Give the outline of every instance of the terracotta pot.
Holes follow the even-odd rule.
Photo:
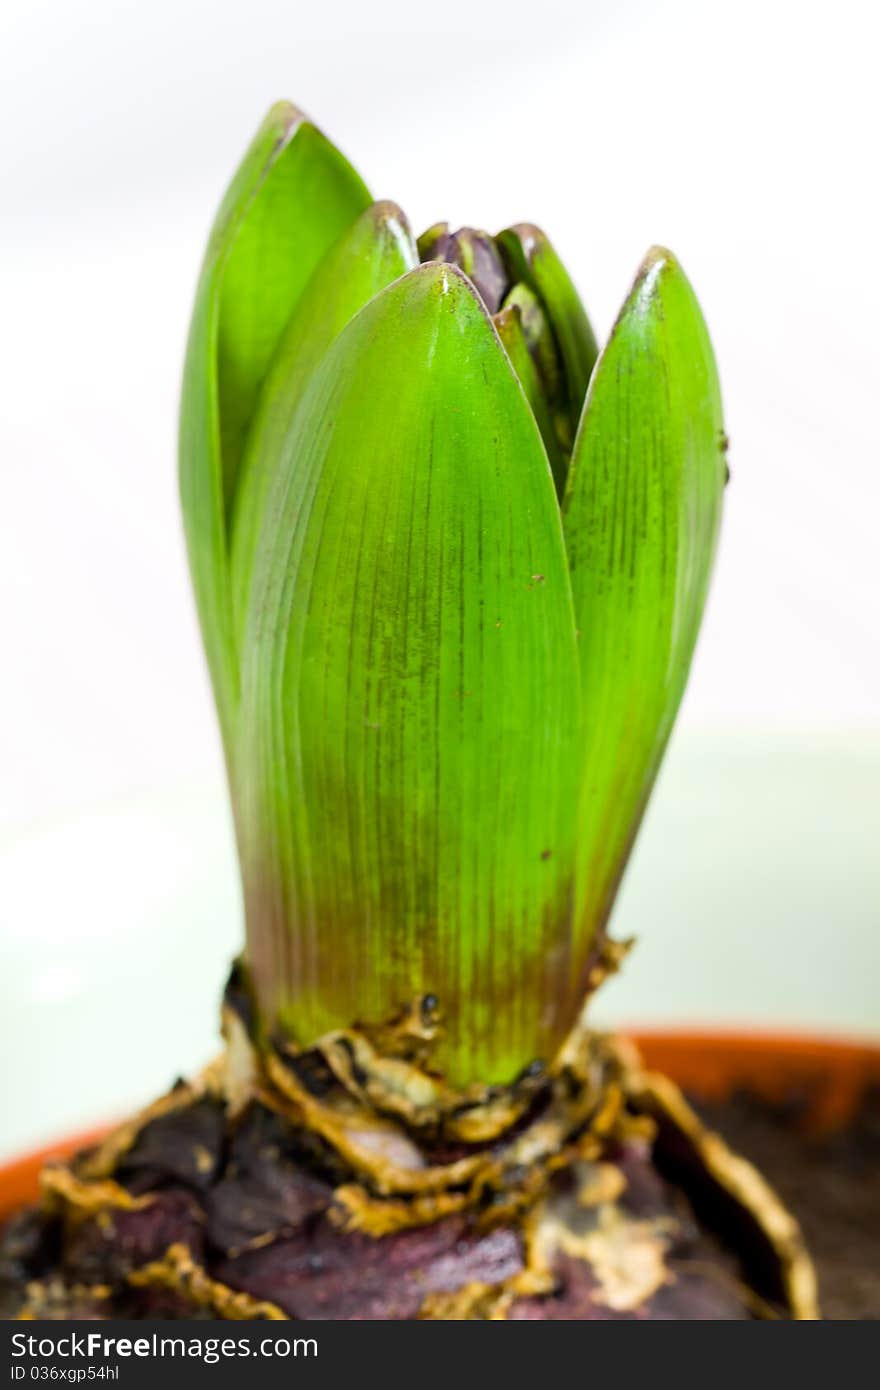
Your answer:
[[[844,1126],[852,1119],[868,1086],[880,1084],[880,1043],[807,1035],[752,1033],[720,1030],[633,1031],[647,1068],[665,1073],[687,1093],[705,1101],[718,1102],[743,1089],[777,1104],[796,1097],[803,1107],[798,1121],[803,1131],[812,1135],[827,1134]]]
[[[825,1133],[844,1125],[851,1116],[866,1086],[880,1084],[880,1044],[784,1034],[744,1033],[718,1030],[697,1032],[683,1029],[672,1031],[633,1032],[647,1067],[665,1073],[686,1092],[708,1101],[718,1101],[744,1088],[771,1101],[781,1101],[795,1094],[804,1100],[804,1125],[813,1133]],[[65,1157],[95,1142],[105,1130],[92,1128],[0,1166],[0,1220],[37,1196],[39,1172],[49,1157]]]
[[[80,1132],[6,1163],[0,1166],[0,1221],[5,1219],[20,1207],[34,1200],[38,1194],[40,1172],[46,1161],[52,1158],[65,1158],[94,1143],[103,1136],[108,1126]]]

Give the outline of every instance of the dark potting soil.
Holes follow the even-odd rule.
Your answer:
[[[359,1304],[348,1316],[414,1316],[424,1290],[422,1277],[411,1307],[363,1309],[377,1244],[362,1237],[327,1238],[320,1250],[321,1212],[330,1189],[310,1175],[310,1154],[297,1151],[290,1165],[260,1125],[278,1123],[257,1109],[250,1124],[240,1126],[221,1173],[222,1133],[215,1104],[206,1101],[149,1125],[128,1157],[120,1178],[134,1193],[161,1184],[160,1200],[144,1211],[116,1214],[111,1238],[88,1222],[63,1256],[81,1285],[102,1282],[116,1259],[140,1264],[180,1238],[199,1254],[207,1242],[215,1252],[242,1247],[253,1234],[246,1217],[260,1230],[280,1221],[287,1237],[238,1260],[266,1262],[264,1289],[252,1269],[241,1286],[276,1295],[280,1280],[272,1261],[283,1256],[287,1284],[297,1275],[294,1316],[327,1316],[314,1301],[328,1298],[337,1310],[345,1296]],[[831,1319],[880,1319],[880,1087],[865,1095],[857,1116],[845,1130],[826,1137],[811,1137],[805,1128],[810,1099],[796,1096],[779,1105],[742,1091],[721,1104],[696,1103],[705,1121],[761,1170],[799,1220],[818,1271],[822,1316]],[[40,1277],[59,1260],[57,1224],[35,1215],[14,1218],[0,1243],[0,1276],[5,1271],[11,1303],[0,1315],[12,1316],[28,1277]],[[446,1222],[394,1238],[398,1258],[442,1269],[451,1257],[458,1271],[469,1256],[466,1236]],[[687,1258],[680,1270],[670,1261],[676,1281],[654,1298],[649,1315],[665,1318],[743,1316],[742,1309],[696,1306],[687,1287]],[[557,1300],[531,1310],[522,1299],[511,1316],[569,1317],[597,1316],[590,1286],[584,1286],[582,1306]],[[492,1278],[504,1276],[510,1251],[494,1248],[506,1235],[502,1229],[473,1258],[490,1262]],[[163,1294],[145,1291],[146,1305],[125,1315],[175,1317],[187,1312],[162,1305]],[[390,1286],[383,1276],[379,1293],[398,1302],[408,1290],[407,1279],[396,1274]],[[645,1198],[645,1183],[628,1174],[628,1199]],[[651,1201],[663,1199],[664,1184],[647,1169]],[[233,1262],[218,1268],[223,1280],[235,1284]],[[700,1252],[698,1233],[692,1231],[686,1257]],[[562,1285],[577,1293],[577,1280],[562,1278]],[[194,1154],[202,1159],[194,1168],[181,1160]],[[725,1287],[706,1285],[717,1301]],[[684,1297],[685,1309],[662,1303]],[[307,1312],[298,1305],[306,1295],[311,1301]],[[334,1251],[343,1259],[337,1271],[332,1259]]]
[[[822,1317],[833,1320],[880,1320],[880,1086],[868,1091],[854,1120],[842,1131],[822,1137],[805,1132],[803,1098],[794,1096],[782,1104],[771,1104],[744,1091],[713,1105],[689,1098],[706,1123],[721,1133],[733,1149],[752,1160],[799,1221],[817,1269]]]

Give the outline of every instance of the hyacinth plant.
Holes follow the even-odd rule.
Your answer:
[[[419,994],[437,997],[445,1025],[435,1058],[453,1083],[506,1082],[534,1058],[551,1059],[579,1015],[589,973],[681,700],[707,595],[726,477],[720,394],[710,340],[690,283],[670,252],[649,251],[601,356],[573,284],[547,238],[533,225],[514,226],[497,235],[437,225],[416,242],[399,207],[371,197],[342,155],[289,104],[277,104],[258,133],[221,206],[202,271],[186,358],[180,446],[183,509],[193,578],[223,737],[244,883],[248,962],[262,1021],[304,1044],[356,1020],[379,1021]]]
[[[645,1071],[628,1043],[590,1030],[583,1001],[621,957],[605,927],[683,692],[707,593],[727,473],[718,383],[707,331],[688,280],[667,250],[649,252],[601,355],[574,287],[545,235],[529,224],[490,234],[438,224],[415,241],[401,210],[371,197],[340,153],[290,105],[272,109],[233,181],[215,223],[198,287],[186,359],[180,442],[182,501],[192,573],[225,751],[244,890],[247,948],[224,993],[222,1055],[69,1163],[43,1172],[43,1201],[0,1244],[0,1286],[7,1269],[18,1316],[286,1318],[747,1318],[758,1310],[812,1317],[815,1282],[795,1224],[753,1169],[704,1128],[671,1082]]]

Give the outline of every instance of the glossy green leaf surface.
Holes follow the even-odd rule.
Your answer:
[[[433,991],[447,1011],[448,1033],[437,1059],[453,1081],[505,1080],[537,1051],[557,1046],[563,1023],[556,1011],[557,983],[571,976],[570,923],[580,732],[577,658],[571,597],[558,504],[539,431],[494,328],[465,277],[446,265],[418,267],[375,298],[348,324],[318,366],[286,436],[269,496],[246,631],[242,713],[242,813],[250,962],[264,1010],[305,1040],[358,1018],[381,1019],[416,995]]]
[[[546,235],[537,226],[523,223],[507,229],[496,238],[507,260],[512,280],[525,283],[539,298],[550,322],[563,364],[566,383],[567,408],[560,428],[561,442],[566,449],[571,448],[592,371],[598,355],[596,340],[590,323],[570,276]]]
[[[182,504],[193,582],[227,755],[232,744],[239,683],[229,579],[228,519],[235,495],[246,436],[264,376],[292,310],[321,258],[370,201],[364,185],[336,149],[288,103],[275,106],[258,132],[228,190],[213,227],[196,294],[185,363],[180,426],[180,472]]]
[[[578,844],[577,931],[587,942],[607,917],[680,703],[702,615],[715,548],[726,475],[719,383],[707,330],[691,286],[670,253],[656,248],[646,259],[595,370],[570,467],[563,516],[578,630],[584,726]]]
[[[314,368],[345,325],[375,294],[418,264],[418,256],[410,229],[400,208],[388,201],[370,206],[325,256],[306,287],[288,323],[263,386],[259,406],[248,438],[233,510],[231,552],[233,600],[237,642],[241,643],[255,558],[268,489],[281,455],[283,443]]]
[[[499,311],[492,320],[523,389],[542,436],[558,495],[562,495],[565,484],[567,464],[560,447],[545,390],[526,340],[518,307],[513,305]]]

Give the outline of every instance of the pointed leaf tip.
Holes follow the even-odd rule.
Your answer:
[[[369,206],[326,254],[305,289],[287,325],[262,388],[259,402],[244,454],[232,518],[231,571],[236,633],[239,650],[243,641],[253,573],[265,514],[272,514],[272,481],[283,465],[287,435],[317,365],[343,328],[376,294],[418,264],[416,248],[406,216],[398,205],[385,199]]]
[[[640,262],[629,294],[624,302],[613,329],[612,335],[624,314],[632,314],[640,308],[643,312],[647,312],[650,305],[662,292],[664,283],[675,277],[684,277],[680,264],[672,253],[664,246],[656,245],[651,247]]]
[[[511,280],[523,282],[538,298],[550,323],[564,370],[566,397],[561,441],[566,451],[571,448],[589,381],[596,361],[598,350],[592,327],[571,278],[545,233],[533,223],[519,223],[503,231],[496,239],[506,259]]]
[[[271,124],[280,129],[291,130],[300,122],[307,119],[304,113],[293,103],[286,99],[282,98],[272,104],[265,119],[265,124]]]
[[[180,415],[180,489],[192,578],[228,761],[233,743],[239,679],[229,578],[229,519],[237,488],[245,441],[263,380],[285,324],[323,253],[370,201],[362,181],[340,153],[287,101],[271,107],[227,189],[216,217],[201,270],[188,337]]]

